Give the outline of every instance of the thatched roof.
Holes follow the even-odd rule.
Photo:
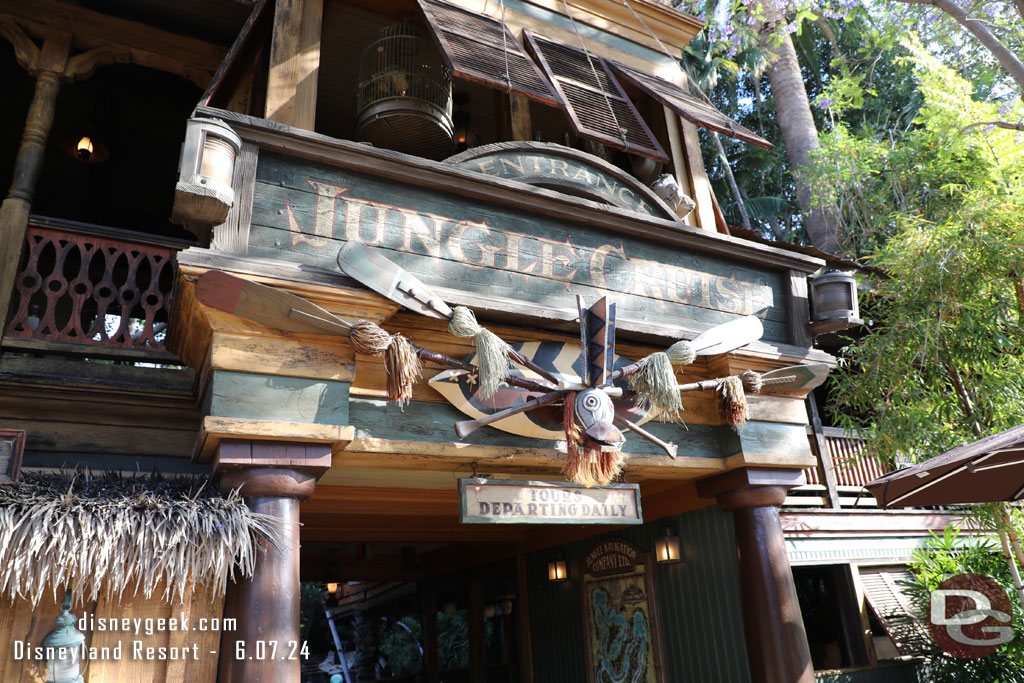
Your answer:
[[[158,593],[164,601],[180,601],[195,584],[208,584],[223,594],[229,578],[251,576],[260,541],[276,544],[280,538],[279,519],[253,513],[236,492],[224,497],[206,478],[164,478],[157,475],[131,477],[112,474],[96,477],[87,472],[60,474],[24,474],[18,483],[0,487],[0,595],[29,599],[35,606],[47,589],[57,591],[68,585],[79,598],[94,600],[103,592],[109,597],[121,596],[126,589],[149,598]]]

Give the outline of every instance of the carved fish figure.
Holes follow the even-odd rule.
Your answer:
[[[615,408],[611,399],[605,392],[599,389],[589,388],[578,393],[575,400],[575,418],[581,430],[581,437],[585,447],[605,452],[619,451],[626,438],[614,424]]]

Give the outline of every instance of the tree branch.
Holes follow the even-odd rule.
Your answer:
[[[959,129],[958,134],[962,134],[972,129],[983,126],[990,126],[1012,130],[1024,131],[1024,123],[1012,123],[1000,121],[982,121],[980,122],[973,123]]]
[[[1022,20],[1024,20],[1024,0],[1013,0],[1014,4],[1017,8]]]
[[[1024,99],[1024,64],[1011,50],[1007,49],[991,31],[980,21],[971,17],[968,13],[953,0],[896,0],[905,4],[921,4],[933,6],[947,14],[959,23],[976,37],[996,58],[1002,66],[1017,83]],[[1016,6],[1020,9],[1024,8],[1024,0],[1014,0]]]

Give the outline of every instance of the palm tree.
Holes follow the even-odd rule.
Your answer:
[[[789,34],[778,29],[786,20],[777,10],[768,7],[768,14],[761,28],[765,47],[776,57],[765,73],[771,85],[778,124],[781,130],[797,190],[797,197],[805,216],[805,227],[812,245],[823,251],[834,254],[840,252],[838,220],[834,211],[814,205],[812,190],[805,177],[813,151],[819,148],[818,132],[815,125],[795,48]]]

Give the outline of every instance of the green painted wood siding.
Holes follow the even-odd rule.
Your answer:
[[[585,658],[579,580],[582,558],[601,538],[624,537],[648,552],[653,550],[655,539],[663,535],[667,521],[674,524],[680,537],[684,555],[683,564],[655,566],[655,584],[667,683],[749,683],[750,679],[743,628],[736,552],[731,514],[713,506],[682,515],[570,544],[563,548],[569,565],[570,581],[554,583],[547,581],[547,564],[555,549],[533,553],[528,558],[527,566],[535,683],[585,683]]]

